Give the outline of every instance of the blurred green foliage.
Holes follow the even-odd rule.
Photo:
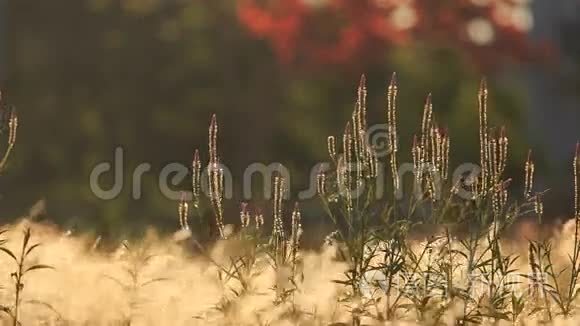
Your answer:
[[[156,173],[169,161],[189,164],[194,148],[200,148],[207,161],[207,127],[211,113],[217,113],[220,124],[220,155],[238,177],[250,162],[280,162],[292,169],[293,190],[306,187],[309,170],[315,162],[326,159],[326,136],[340,134],[354,105],[355,90],[360,74],[366,71],[369,82],[369,113],[371,123],[385,123],[386,87],[392,71],[398,71],[400,82],[399,117],[403,149],[408,150],[413,133],[418,131],[423,102],[428,92],[432,91],[437,119],[451,130],[453,162],[478,162],[476,93],[479,80],[483,73],[452,50],[431,44],[418,44],[389,51],[381,62],[355,61],[348,65],[307,69],[280,65],[265,42],[251,38],[239,24],[232,1],[166,1],[62,0],[44,1],[21,0],[8,2],[7,76],[2,76],[8,101],[20,108],[21,128],[16,151],[7,174],[1,177],[1,216],[22,215],[38,198],[47,198],[49,218],[71,227],[97,228],[98,232],[113,236],[151,223],[172,229],[176,222],[176,203],[162,197],[156,186]],[[523,97],[508,74],[490,75],[493,121],[507,125],[513,144],[511,173],[519,175],[520,164],[527,149],[522,134]],[[99,162],[112,160],[117,145],[126,148],[126,188],[118,199],[104,202],[89,192],[89,172]],[[151,163],[154,171],[146,175],[143,196],[139,201],[131,200],[130,187],[132,168],[143,162]],[[225,209],[232,217],[237,216],[235,203]]]

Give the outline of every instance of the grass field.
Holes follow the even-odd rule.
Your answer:
[[[354,111],[341,136],[328,137],[330,169],[320,170],[316,180],[319,200],[335,229],[317,250],[301,249],[302,215],[299,203],[291,204],[285,199],[286,179],[275,175],[270,217],[242,202],[237,225],[226,224],[224,208],[224,172],[220,167],[217,118],[210,123],[207,174],[197,151],[192,166],[192,199],[179,202],[176,234],[165,236],[151,230],[143,239],[122,242],[115,250],[107,250],[96,236],[72,235],[58,228],[24,219],[4,227],[0,273],[2,321],[5,325],[408,325],[501,325],[578,324],[577,308],[580,285],[580,144],[570,159],[570,179],[575,191],[570,219],[562,225],[546,224],[541,191],[534,188],[535,168],[532,155],[522,165],[524,189],[509,189],[510,178],[504,174],[509,153],[509,141],[504,130],[487,124],[487,85],[482,81],[478,96],[480,157],[478,173],[457,174],[449,166],[452,139],[437,123],[430,97],[426,101],[420,128],[411,149],[399,148],[396,101],[398,90],[395,76],[387,89],[383,151],[369,143],[365,83],[362,78]],[[412,178],[400,178],[398,171],[403,150],[412,154]],[[15,115],[9,117],[9,149],[14,145],[17,121]],[[389,184],[384,194],[375,186],[383,181]]]

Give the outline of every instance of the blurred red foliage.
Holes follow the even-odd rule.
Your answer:
[[[238,16],[240,21],[254,37],[268,40],[280,61],[286,64],[300,63],[313,64],[339,64],[364,59],[381,58],[390,47],[404,45],[413,42],[423,42],[457,48],[480,66],[488,68],[495,66],[505,58],[525,61],[538,57],[543,51],[541,46],[532,44],[528,41],[527,34],[533,24],[533,20],[528,0],[313,0],[238,0]]]

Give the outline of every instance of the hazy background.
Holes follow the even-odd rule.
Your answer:
[[[403,149],[417,130],[425,95],[433,91],[436,116],[451,131],[453,163],[478,162],[476,91],[480,76],[488,76],[491,91],[490,107],[494,124],[507,126],[512,142],[509,173],[514,179],[514,195],[520,195],[523,162],[528,148],[534,149],[539,181],[538,188],[550,188],[545,209],[552,218],[569,216],[572,209],[571,161],[575,143],[580,137],[580,4],[575,0],[449,0],[445,1],[343,0],[50,0],[0,0],[0,84],[6,102],[17,106],[21,119],[16,149],[6,172],[0,178],[0,217],[6,221],[22,215],[39,200],[45,199],[46,213],[41,216],[69,227],[94,230],[110,236],[151,223],[171,230],[176,224],[176,203],[161,197],[155,172],[171,161],[189,165],[194,148],[201,148],[203,161],[207,160],[207,126],[212,113],[217,113],[220,124],[220,151],[222,159],[238,177],[251,162],[282,162],[293,171],[292,180],[295,191],[306,185],[309,170],[315,162],[326,159],[326,136],[340,133],[353,108],[355,89],[361,73],[368,74],[370,123],[384,123],[385,89],[392,72],[398,71],[400,82],[399,111]],[[116,146],[125,147],[126,186],[137,163],[151,162],[154,171],[146,174],[142,200],[131,200],[129,187],[114,201],[102,201],[91,193],[88,180],[91,169],[100,162],[112,159]],[[306,204],[306,223],[319,223],[319,209],[314,202]],[[238,215],[234,201],[225,212],[232,218]],[[258,195],[255,204],[263,205]],[[188,181],[179,188],[188,189]]]

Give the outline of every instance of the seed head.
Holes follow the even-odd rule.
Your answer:
[[[201,191],[201,162],[200,158],[199,151],[197,148],[194,152],[194,157],[192,163],[192,187],[193,197],[197,202],[199,198]]]
[[[525,164],[525,168],[524,191],[524,197],[525,199],[529,199],[532,195],[533,186],[534,180],[535,165],[532,159],[532,152],[530,149],[528,152],[527,160]]]
[[[180,202],[178,208],[178,212],[180,225],[181,229],[185,230],[189,229],[188,220],[189,210],[189,206],[186,199],[186,194],[182,191]]]
[[[244,228],[248,227],[250,224],[250,213],[248,209],[248,204],[244,202],[241,203],[240,215],[241,227]]]
[[[317,193],[322,196],[326,194],[326,174],[321,168],[318,173],[317,176]]]
[[[336,161],[336,140],[334,136],[328,136],[327,141],[327,147],[330,158],[334,161]]]
[[[577,142],[576,147],[575,155],[573,164],[574,178],[574,185],[575,213],[576,220],[580,219],[580,142]]]

